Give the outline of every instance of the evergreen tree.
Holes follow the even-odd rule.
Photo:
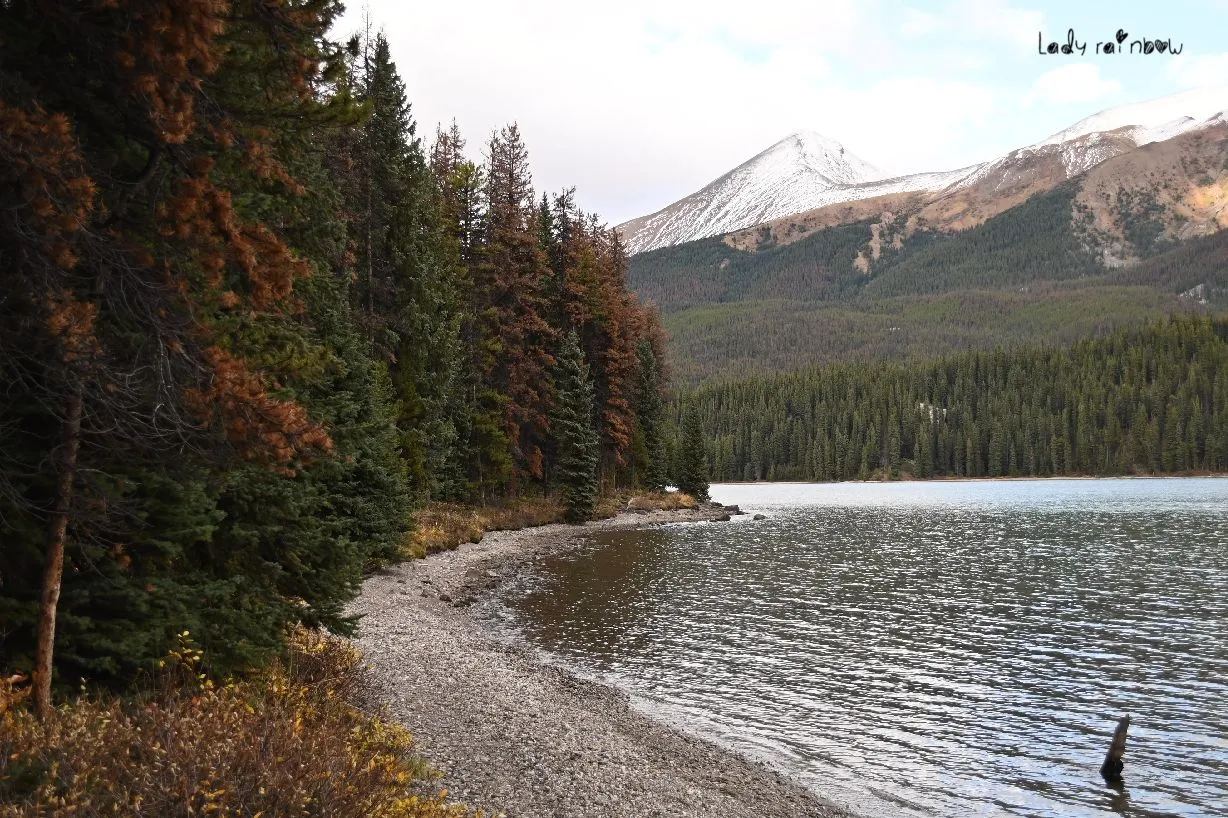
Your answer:
[[[567,334],[558,353],[555,374],[556,397],[551,419],[551,429],[557,454],[555,476],[566,511],[568,522],[579,522],[590,518],[596,506],[598,491],[597,473],[599,441],[593,422],[595,393],[589,370],[574,330]]]
[[[709,478],[704,436],[698,408],[693,406],[685,414],[679,448],[676,482],[680,491],[689,494],[702,501],[709,500]]]
[[[639,367],[639,379],[636,412],[642,439],[642,483],[645,488],[656,491],[664,490],[667,479],[667,468],[662,426],[664,422],[664,403],[662,399],[658,358],[650,341],[641,340],[638,347]]]
[[[391,443],[388,397],[365,351],[352,343],[344,292],[312,290],[339,286],[345,235],[335,190],[323,172],[320,136],[357,118],[344,86],[344,56],[325,36],[340,5],[326,1],[292,9],[249,3],[179,5],[155,2],[83,10],[68,4],[0,4],[0,247],[17,297],[0,300],[0,371],[12,388],[0,400],[6,459],[0,466],[0,621],[0,650],[15,669],[36,669],[38,709],[49,708],[52,662],[61,679],[122,684],[172,647],[175,634],[187,628],[212,648],[211,659],[219,670],[239,669],[277,649],[290,622],[346,627],[340,608],[354,592],[363,563],[391,556],[405,528],[403,474]]]
[[[351,219],[349,226],[358,274],[351,293],[359,319],[369,335],[373,352],[388,364],[400,410],[401,446],[417,501],[460,493],[462,479],[459,446],[464,435],[462,325],[460,249],[444,218],[447,203],[424,156],[402,82],[391,59],[388,41],[382,34],[362,41],[363,58],[352,81],[368,114],[352,142],[352,170],[339,175]]]
[[[544,457],[542,448],[550,405],[545,379],[553,362],[548,349],[557,332],[546,322],[545,286],[550,273],[536,231],[534,202],[526,148],[515,123],[490,137],[487,182],[487,232],[482,259],[475,274],[477,289],[482,299],[479,314],[480,345],[484,352],[481,370],[488,408],[501,407],[503,432],[516,469],[514,478],[540,478],[543,474]]]

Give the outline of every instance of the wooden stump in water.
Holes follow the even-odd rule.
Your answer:
[[[1120,719],[1114,732],[1113,738],[1100,771],[1107,783],[1117,783],[1122,781],[1122,773],[1124,766],[1122,759],[1125,749],[1128,728],[1131,722],[1130,716],[1126,715]]]

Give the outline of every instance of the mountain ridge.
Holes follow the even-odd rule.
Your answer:
[[[1108,108],[1084,118],[1038,142],[1011,151],[995,159],[953,170],[874,179],[873,166],[848,152],[840,143],[809,131],[794,133],[692,194],[653,213],[618,225],[629,252],[633,254],[710,236],[721,235],[820,210],[883,197],[925,194],[932,201],[954,199],[943,218],[953,230],[976,225],[988,217],[975,212],[983,204],[989,216],[1006,208],[989,202],[999,196],[1008,207],[1137,147],[1228,122],[1228,85],[1196,89],[1152,100]],[[805,135],[829,153],[838,148],[837,165],[847,156],[861,171],[828,174],[772,153],[783,145]],[[960,209],[959,199],[974,199],[974,205]],[[885,201],[883,209],[892,210],[894,202]]]

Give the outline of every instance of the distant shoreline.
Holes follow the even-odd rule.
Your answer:
[[[1075,475],[979,477],[937,477],[917,478],[913,477],[885,480],[802,481],[767,480],[751,481],[719,480],[713,481],[712,485],[860,485],[872,484],[877,485],[915,483],[983,482],[1054,481],[1140,480],[1228,478],[1228,472],[1200,472],[1147,475]]]

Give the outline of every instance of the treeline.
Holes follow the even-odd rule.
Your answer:
[[[532,188],[527,151],[515,124],[491,135],[475,159],[454,126],[423,148],[385,38],[365,35],[340,44],[327,35],[341,4],[328,0],[293,3],[15,3],[0,5],[0,474],[0,669],[35,673],[38,707],[47,708],[52,665],[62,683],[126,684],[190,630],[212,670],[226,672],[259,664],[278,651],[291,622],[349,632],[344,606],[359,589],[363,568],[400,557],[415,507],[435,498],[482,503],[567,489],[572,512],[583,517],[599,484],[659,483],[665,345],[656,319],[623,285],[627,258],[616,233],[577,208],[572,191],[538,198]]]
[[[792,374],[755,378],[699,389],[674,408],[678,419],[682,404],[698,410],[709,442],[707,453],[713,480],[841,480],[886,477],[1109,475],[1228,471],[1228,320],[1187,316],[1066,347],[958,354],[924,364],[839,365]]]

